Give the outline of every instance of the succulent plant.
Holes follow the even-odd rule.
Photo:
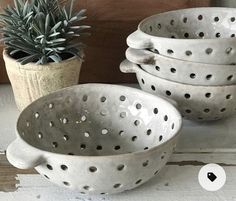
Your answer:
[[[49,62],[59,62],[64,59],[65,55],[76,56],[82,58],[83,56],[83,49],[84,45],[78,38],[83,35],[89,35],[85,32],[83,32],[91,26],[80,25],[79,22],[87,17],[83,15],[87,10],[80,10],[78,13],[73,11],[74,0],[67,4],[64,0],[33,0],[29,1],[23,0],[14,0],[14,7],[8,5],[4,10],[4,13],[0,15],[2,39],[10,56],[14,58],[23,65],[31,62],[35,62],[38,64],[45,64]]]

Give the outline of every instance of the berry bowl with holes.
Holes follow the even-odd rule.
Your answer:
[[[236,85],[222,86],[205,86],[184,84],[171,81],[158,77],[146,72],[140,67],[136,64],[135,64],[126,60],[120,64],[120,70],[125,73],[135,73],[139,83],[141,89],[145,91],[156,95],[165,97],[174,101],[177,103],[177,107],[181,113],[183,117],[193,120],[200,121],[206,121],[217,120],[225,118],[236,114]]]
[[[230,8],[202,7],[204,8],[193,8],[171,11],[154,15],[147,18],[140,22],[137,30],[128,36],[127,41],[128,46],[137,49],[147,49],[165,56],[189,61],[213,64],[229,64],[236,63],[236,8]]]
[[[112,194],[132,189],[144,183],[159,173],[160,169],[165,166],[176,145],[180,132],[182,124],[182,117],[176,108],[170,103],[164,99],[145,92],[140,90],[123,86],[103,84],[85,84],[63,89],[41,98],[37,100],[27,107],[20,115],[18,119],[16,128],[17,132],[17,139],[9,145],[7,149],[7,157],[10,163],[16,167],[21,169],[34,168],[46,179],[60,186],[76,190],[82,194]]]
[[[231,85],[236,84],[236,65],[219,65],[199,63],[181,60],[160,55],[161,54],[155,54],[149,51],[145,50],[141,50],[130,48],[126,49],[126,58],[133,63],[139,64],[145,71],[155,76],[176,82],[193,85],[212,86],[227,85]]]

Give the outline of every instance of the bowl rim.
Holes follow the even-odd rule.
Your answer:
[[[67,156],[73,158],[83,158],[96,159],[107,158],[105,159],[111,158],[115,158],[131,156],[135,156],[155,152],[165,146],[165,145],[170,143],[180,136],[180,131],[182,128],[183,122],[181,114],[173,104],[169,102],[165,99],[146,92],[142,90],[131,87],[124,86],[120,85],[108,84],[94,83],[90,83],[88,84],[82,84],[64,88],[56,91],[48,95],[42,97],[33,102],[24,109],[17,118],[16,129],[17,138],[18,138],[24,143],[28,146],[36,151],[38,151],[45,154],[52,155],[60,157],[61,156]],[[122,90],[126,89],[130,89],[137,93],[152,97],[154,99],[156,99],[163,102],[171,107],[173,111],[176,115],[178,124],[178,127],[172,136],[168,139],[162,143],[149,149],[145,150],[139,150],[134,152],[128,153],[109,155],[101,155],[97,156],[93,155],[71,155],[60,153],[51,152],[46,150],[41,149],[25,141],[19,133],[19,123],[22,115],[28,110],[36,103],[41,101],[41,100],[54,95],[55,94],[68,90],[73,90],[74,88],[83,87],[94,87],[101,86],[99,87],[119,88]]]
[[[236,10],[235,8],[223,7],[195,7],[193,8],[189,8],[174,10],[163,12],[149,16],[145,18],[139,22],[137,30],[146,36],[154,39],[163,40],[170,40],[173,42],[180,42],[182,43],[183,41],[187,42],[198,42],[199,44],[199,41],[207,42],[220,41],[218,40],[223,41],[227,40],[227,41],[231,40],[233,41],[236,39],[234,38],[229,37],[227,38],[213,38],[203,39],[205,38],[199,39],[195,39],[177,38],[170,38],[158,36],[151,35],[142,31],[142,28],[143,24],[149,20],[158,16],[160,16],[164,14],[174,13],[177,12],[193,10],[215,10],[227,10],[225,11],[231,10],[235,10],[235,14],[236,14]]]

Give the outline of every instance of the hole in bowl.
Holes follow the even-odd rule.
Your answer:
[[[126,116],[126,112],[121,112],[120,115],[121,118],[125,118]]]
[[[148,166],[149,162],[147,159],[145,162],[143,162],[142,166],[144,167]]]
[[[186,17],[183,18],[183,23],[187,23],[188,18]]]
[[[102,151],[102,146],[101,145],[97,145],[96,149],[100,151],[101,149]]]
[[[139,138],[137,136],[133,136],[131,139],[133,142],[137,140]]]
[[[213,49],[212,48],[208,48],[205,50],[206,54],[210,55],[211,53],[212,55]]]
[[[199,35],[198,33],[199,37],[203,38],[204,37],[204,33],[203,32],[199,32]]]
[[[35,117],[37,120],[40,116],[38,112],[36,112],[34,116],[35,116]]]
[[[69,140],[69,136],[68,135],[64,135],[63,138],[66,142],[67,141]]]
[[[58,147],[58,143],[56,142],[52,142],[52,144],[53,148],[57,148]]]
[[[231,93],[230,95],[229,93],[226,97],[226,99],[231,99],[232,97]]]
[[[189,114],[190,112],[191,114],[191,110],[190,109],[186,109],[185,112]]]
[[[166,114],[164,117],[164,121],[168,121],[168,116]]]
[[[206,98],[210,98],[211,97],[211,93],[206,93],[205,96]]]
[[[53,103],[50,103],[48,106],[49,109],[53,109],[54,105]]]
[[[106,100],[106,97],[102,96],[104,97],[101,97],[100,101],[103,102],[107,101]]]
[[[114,148],[114,150],[120,150],[122,148],[118,145],[117,144]]]
[[[230,54],[232,52],[233,48],[232,47],[228,47],[225,51],[226,54]]]
[[[147,133],[148,136],[151,135],[152,131],[153,130],[149,129],[148,128]]]
[[[82,99],[85,103],[88,99],[88,96],[86,95],[84,95]]]
[[[126,99],[126,97],[122,95],[121,97],[120,95],[120,101],[125,101]],[[144,83],[144,82],[143,81],[143,83]]]
[[[171,96],[171,92],[167,90],[166,93],[167,96]]]
[[[49,170],[53,170],[53,167],[51,165],[47,164],[46,166]]]
[[[121,184],[119,183],[115,184],[114,183],[113,188],[120,188],[121,186]]]
[[[212,78],[212,75],[210,74],[206,76],[206,79],[209,80]]]
[[[124,170],[125,165],[121,164],[117,166],[117,170],[120,171]]]
[[[86,144],[81,144],[80,147],[81,150],[85,150],[86,148]]]
[[[193,53],[189,50],[188,50],[184,53],[188,56],[191,56],[192,54]]]
[[[140,179],[136,181],[135,184],[140,184],[142,181],[142,179]]]
[[[105,128],[103,129],[102,130],[102,135],[104,135],[108,134],[108,130]]]
[[[159,66],[155,66],[155,69],[158,71],[160,71],[160,67]]]
[[[43,138],[43,135],[40,131],[38,134],[38,138],[41,139]]]
[[[161,134],[159,137],[159,142],[161,142],[163,138],[163,136]]]
[[[153,112],[154,114],[158,114],[158,108],[154,108]]]
[[[175,52],[171,49],[167,49],[167,53],[169,54],[173,54]]]
[[[90,133],[89,132],[85,132],[84,135],[87,139],[88,138],[90,137]]]
[[[196,75],[195,73],[191,73],[190,76],[191,79],[193,79],[197,76]]]
[[[90,168],[89,166],[89,170],[92,174],[93,173],[97,172],[97,168],[95,166],[91,166]]]
[[[63,181],[63,183],[65,186],[69,186],[71,184],[69,182],[65,181]]]
[[[228,81],[231,81],[233,79],[233,75],[229,75],[227,78]]]
[[[184,33],[184,37],[186,38],[189,38],[189,33]]]
[[[139,103],[136,104],[136,109],[138,109],[138,110],[142,108],[142,105]]]
[[[221,35],[219,32],[215,34],[216,38],[219,38]]]
[[[191,97],[191,95],[187,93],[183,96],[187,99],[190,99]]]
[[[216,16],[214,19],[215,22],[218,22],[219,21],[219,17]]]
[[[90,190],[90,187],[86,185],[82,187],[84,188],[82,189],[86,190]]]
[[[64,171],[65,171],[69,168],[65,165],[61,165],[61,169]]]
[[[226,110],[226,108],[223,108],[219,111],[221,112],[225,112]]]
[[[203,18],[203,16],[202,15],[198,15],[198,20],[202,20]]]
[[[119,133],[120,136],[123,136],[125,133],[122,129]]]
[[[135,126],[139,126],[140,125],[140,121],[139,120],[135,120],[134,123]]]
[[[172,73],[176,73],[176,69],[175,68],[171,68],[170,70]]]

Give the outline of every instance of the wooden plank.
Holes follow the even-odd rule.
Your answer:
[[[172,200],[179,201],[198,201],[202,200],[211,201],[231,201],[235,200],[236,193],[235,190],[235,182],[236,180],[235,167],[224,167],[227,175],[227,181],[224,187],[220,190],[216,192],[206,192],[198,183],[197,176],[201,166],[178,166],[175,165],[171,166],[166,166],[158,175],[148,182],[136,189],[115,195],[101,196],[83,196],[79,194],[79,192],[67,190],[54,185],[39,175],[34,175],[30,174],[24,175],[20,174],[16,176],[19,181],[18,187],[15,191],[6,193],[0,191],[0,201],[14,201],[18,200],[31,201],[39,200],[44,201],[63,201],[68,200],[73,201],[77,200],[86,201],[133,201],[151,201],[155,200],[162,201],[168,201]]]
[[[86,50],[86,60],[83,66],[81,76],[81,83],[88,82],[100,82],[119,83],[136,82],[136,79],[134,75],[125,75],[119,72],[119,63],[125,58],[124,54],[127,47],[126,42],[126,37],[135,30],[139,22],[144,18],[153,14],[170,10],[185,8],[189,7],[208,6],[209,4],[209,0],[177,0],[173,1],[151,0],[106,0],[101,0],[97,1],[93,0],[76,0],[76,8],[86,8],[87,10],[88,19],[86,23],[92,26],[91,33],[92,31],[92,36],[85,40],[88,47]],[[4,83],[8,82],[3,60],[0,55],[0,82]],[[0,7],[5,7],[6,4],[13,1],[7,0],[2,0]],[[1,46],[0,51],[2,53],[2,48]]]

